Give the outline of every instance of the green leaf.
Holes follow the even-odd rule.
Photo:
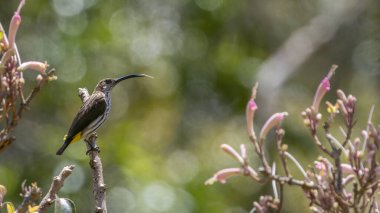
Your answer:
[[[55,204],[55,213],[75,213],[76,211],[75,205],[73,201],[69,199],[65,198],[58,198],[60,199],[56,199]]]
[[[3,38],[3,33],[4,32],[0,31],[0,40],[4,39]]]

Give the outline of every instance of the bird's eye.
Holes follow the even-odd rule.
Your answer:
[[[112,81],[109,79],[108,78],[105,82],[106,84],[110,84]]]

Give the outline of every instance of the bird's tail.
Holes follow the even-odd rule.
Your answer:
[[[63,145],[61,147],[56,153],[58,155],[62,155],[63,153],[70,143],[71,142],[65,141]]]

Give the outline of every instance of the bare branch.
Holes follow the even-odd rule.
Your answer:
[[[49,206],[50,207],[52,205],[57,197],[57,194],[63,185],[65,180],[72,172],[75,167],[74,165],[69,165],[71,166],[65,166],[62,170],[59,175],[54,177],[50,188],[48,192],[41,202],[39,206],[39,212],[45,212]]]

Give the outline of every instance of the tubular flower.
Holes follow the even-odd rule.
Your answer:
[[[223,169],[214,174],[214,176],[209,179],[205,182],[205,185],[211,185],[215,183],[215,182],[219,182],[223,184],[227,182],[227,179],[235,175],[242,173],[242,169],[240,168],[225,168],[227,169]]]
[[[244,160],[242,156],[237,152],[235,151],[236,150],[229,145],[227,144],[222,144],[221,146],[222,150],[223,150],[227,153],[233,157],[238,161],[239,161],[239,163],[243,165],[244,164]]]
[[[315,94],[313,102],[312,107],[315,112],[318,112],[319,110],[320,103],[322,99],[325,95],[330,89],[330,79],[337,68],[338,67],[337,65],[333,65],[330,70],[327,76],[323,79],[319,85],[317,90]]]
[[[15,40],[16,34],[20,25],[21,21],[21,19],[20,12],[25,3],[25,0],[21,0],[18,7],[17,11],[14,14],[12,18],[10,23],[8,36],[9,42],[9,48],[13,48],[15,45]]]
[[[271,116],[265,123],[262,128],[260,134],[260,140],[264,140],[266,137],[269,131],[274,127],[280,124],[281,122],[288,114],[287,112],[282,112],[280,113],[276,113]]]
[[[19,26],[21,22],[21,17],[18,12],[15,12],[15,13],[12,18],[10,24],[8,37],[9,39],[9,47],[12,48],[14,47],[16,34],[18,30]]]
[[[44,63],[36,61],[28,61],[30,62],[25,62],[20,65],[17,69],[17,70],[21,72],[26,70],[29,69],[35,70],[39,72],[41,73],[39,74],[45,75],[46,73],[46,69],[47,69],[49,65],[46,62]]]
[[[342,163],[340,166],[341,166],[342,173],[343,172],[349,174],[354,174],[354,171],[351,165]]]
[[[257,88],[258,87],[258,83],[256,83],[252,90],[252,94],[250,99],[247,104],[246,111],[247,130],[249,136],[254,138],[256,137],[254,132],[253,123],[254,114],[257,109],[258,109],[257,105],[255,101]]]
[[[255,135],[253,126],[253,122],[254,114],[258,107],[257,106],[253,98],[251,98],[248,103],[247,105],[246,112],[247,128],[248,134],[251,138],[252,137]]]

